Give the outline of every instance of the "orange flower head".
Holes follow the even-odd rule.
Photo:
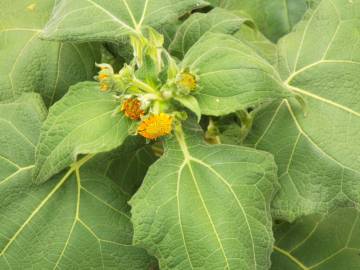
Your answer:
[[[161,113],[157,115],[153,115],[142,121],[137,130],[140,135],[148,139],[153,140],[158,138],[162,136],[169,135],[172,130],[172,125],[173,117],[164,113]]]
[[[188,72],[182,72],[182,73],[177,76],[179,76],[177,80],[178,85],[183,88],[187,89],[191,91],[195,90],[197,87],[197,81],[196,76]]]
[[[141,108],[141,103],[138,99],[134,98],[127,98],[123,103],[121,107],[121,111],[129,118],[133,120],[138,120],[144,115],[144,111]]]

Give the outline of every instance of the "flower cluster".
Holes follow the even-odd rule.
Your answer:
[[[136,133],[150,140],[154,140],[171,133],[175,124],[184,119],[184,111],[180,111],[185,107],[190,110],[196,111],[188,101],[187,96],[193,94],[198,88],[199,79],[195,74],[188,69],[181,69],[177,66],[176,62],[162,46],[164,41],[162,36],[152,29],[148,29],[148,37],[142,36],[132,36],[130,40],[134,50],[134,60],[129,64],[125,64],[119,72],[115,73],[113,67],[107,64],[96,64],[101,69],[95,78],[99,83],[100,90],[103,92],[110,92],[114,93],[115,98],[120,101],[119,107],[117,110],[133,121],[136,127]]]

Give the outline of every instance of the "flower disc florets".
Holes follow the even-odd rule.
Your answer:
[[[142,121],[137,130],[138,134],[148,139],[153,140],[163,136],[168,135],[172,131],[172,127],[173,117],[169,115],[164,113],[160,113],[160,114],[150,116]]]
[[[142,105],[140,101],[138,99],[134,98],[128,98],[122,103],[121,110],[127,117],[133,120],[139,120],[144,114],[144,110],[142,110]]]

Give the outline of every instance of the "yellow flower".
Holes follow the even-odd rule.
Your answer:
[[[100,81],[105,79],[109,77],[109,75],[107,74],[100,73],[98,77]]]
[[[113,86],[113,77],[114,73],[113,69],[110,65],[106,64],[96,64],[96,66],[100,68],[100,70],[97,76],[94,78],[100,82],[100,89],[102,92],[106,92],[110,90]]]
[[[192,74],[188,72],[182,72],[182,73],[178,75],[177,82],[178,86],[191,91],[195,90],[197,87],[197,81],[196,77]]]
[[[138,120],[144,115],[144,111],[141,108],[141,103],[138,99],[134,98],[129,98],[124,101],[122,105],[121,110],[127,117],[133,120]]]
[[[137,130],[140,135],[148,139],[153,140],[158,138],[162,136],[169,135],[172,130],[172,123],[173,119],[172,116],[168,115],[164,113],[161,113],[157,115],[153,115],[144,120],[139,126]]]
[[[109,85],[107,83],[103,82],[101,83],[100,84],[100,90],[103,92],[105,92],[109,90]]]

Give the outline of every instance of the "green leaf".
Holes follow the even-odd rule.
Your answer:
[[[182,20],[179,19],[181,18],[176,18],[162,25],[158,30],[164,37],[164,48],[168,48],[170,45],[176,34],[178,29],[182,24]]]
[[[87,163],[84,168],[96,166],[97,172],[111,179],[120,185],[125,193],[131,196],[135,193],[141,184],[150,165],[154,163],[157,158],[154,154],[151,145],[146,143],[146,140],[138,136],[129,136],[119,148],[110,152],[102,153],[98,154]]]
[[[221,7],[232,11],[236,10],[240,10],[250,15],[260,29],[267,37],[273,41],[277,41],[282,36],[291,31],[295,24],[301,20],[307,8],[307,4],[308,0],[232,0],[219,1],[213,0],[212,3]]]
[[[277,62],[277,46],[265,37],[257,28],[249,26],[250,25],[242,25],[238,32],[233,35],[252,48],[261,56],[266,59],[269,63],[274,64]]]
[[[1,2],[0,26],[0,101],[9,100],[13,100],[20,96],[23,92],[39,92],[43,97],[47,106],[49,106],[64,95],[69,86],[78,82],[90,79],[94,75],[95,67],[94,63],[99,59],[99,53],[98,46],[90,44],[78,44],[51,42],[40,40],[39,36],[50,14],[54,4],[53,1],[37,1],[31,6],[29,1],[14,1],[6,0]]]
[[[149,26],[157,28],[168,21],[171,21],[189,11],[204,4],[203,0],[185,0],[181,1],[175,0],[122,0],[116,1],[96,0],[64,0],[58,2],[42,36],[48,39],[54,40],[73,41],[117,41],[125,35],[133,34],[137,35],[142,28]]]
[[[238,111],[238,112],[217,118],[212,120],[213,124],[215,128],[215,133],[219,138],[221,143],[224,144],[239,145],[243,145],[244,141],[251,129],[253,120],[253,115],[254,111],[250,112],[246,111]],[[209,126],[208,129],[209,132]]]
[[[170,45],[169,49],[172,54],[180,59],[182,59],[186,53],[198,40],[202,36],[207,32],[231,34],[237,31],[240,27],[246,20],[230,12],[220,8],[216,8],[208,13],[196,13],[190,16],[179,28],[171,44]]]
[[[97,153],[109,151],[121,145],[124,140],[128,135],[128,130],[130,126],[130,121],[121,113],[114,114],[115,110],[119,104],[113,97],[111,93],[101,93],[97,83],[85,82],[70,88],[69,92],[58,102],[50,108],[49,115],[42,127],[40,139],[36,152],[36,167],[34,171],[34,182],[41,183],[47,180],[53,175],[75,162],[79,154]]]
[[[161,269],[268,269],[270,265],[270,255],[273,243],[272,224],[269,205],[277,186],[276,175],[276,166],[270,154],[243,147],[220,145],[206,145],[197,127],[188,127],[186,137],[179,132],[174,140],[168,141],[164,156],[151,166],[143,184],[140,189],[130,201],[132,208],[132,221],[134,225],[134,243],[144,247],[159,259]]]
[[[298,26],[297,30],[281,40],[279,47],[281,74],[289,90],[301,96],[306,104],[306,111],[296,99],[285,100],[271,105],[258,114],[249,142],[259,149],[273,153],[279,167],[280,182],[282,187],[273,204],[275,215],[291,220],[299,216],[319,212],[325,212],[340,205],[360,206],[360,161],[359,157],[360,147],[360,98],[358,94],[360,65],[360,48],[353,45],[360,41],[360,37],[357,33],[360,20],[360,1],[337,0],[337,1],[323,0],[317,8],[307,15],[307,19]],[[321,38],[319,38],[319,29],[321,29]]]
[[[138,270],[148,269],[154,262],[144,250],[131,246],[133,229],[129,217],[128,196],[121,191],[121,186],[108,178],[99,174],[97,167],[83,169],[79,168],[89,157],[79,162],[67,172],[40,186],[32,184],[32,171],[34,167],[35,146],[39,136],[41,123],[45,117],[44,106],[38,95],[28,95],[14,103],[0,105],[0,126],[2,133],[0,144],[0,215],[1,219],[0,230],[0,269],[100,269],[128,269],[129,265]]]
[[[200,88],[196,94],[201,110],[202,114],[219,116],[257,105],[262,102],[276,99],[290,95],[290,92],[286,90],[276,70],[264,59],[256,53],[253,49],[234,37],[224,34],[207,33],[189,50],[181,64],[183,68],[189,68],[199,76],[199,84]]]
[[[40,127],[42,122],[46,116],[46,109],[45,109],[41,99],[38,95],[29,93],[25,95],[20,99],[13,103],[0,104],[0,127],[1,133],[0,146],[0,187],[12,178],[18,174],[26,173],[33,168],[34,158],[34,149],[37,143]]]
[[[189,96],[175,97],[175,99],[185,107],[192,111],[196,116],[199,123],[201,116],[201,110],[198,102],[196,98],[192,96],[188,95]]]
[[[306,270],[312,269],[317,270],[322,270],[329,269],[333,270],[350,269],[358,269],[360,262],[360,258],[359,254],[360,250],[360,214],[358,210],[351,208],[347,208],[334,211],[325,216],[315,215],[311,215],[300,219],[293,224],[283,223],[275,228],[276,243],[272,257],[272,270],[297,270],[301,269]]]

